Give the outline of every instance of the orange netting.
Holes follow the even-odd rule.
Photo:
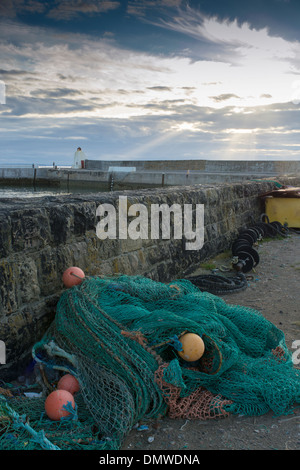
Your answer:
[[[165,400],[169,407],[168,414],[169,418],[174,418],[199,419],[203,420],[212,419],[220,417],[225,417],[229,414],[225,409],[225,405],[229,405],[233,402],[225,399],[219,395],[215,395],[209,391],[202,387],[200,387],[186,397],[180,397],[181,388],[166,382],[163,378],[164,371],[168,366],[168,364],[162,364],[155,373],[155,380],[161,390]]]

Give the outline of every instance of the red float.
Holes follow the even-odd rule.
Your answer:
[[[65,390],[55,390],[49,394],[45,401],[45,410],[48,417],[52,420],[57,421],[61,419],[62,417],[66,417],[70,415],[70,412],[63,408],[63,406],[68,404],[69,401],[75,410],[75,401],[73,395],[69,392]]]
[[[85,277],[84,273],[80,268],[76,267],[69,267],[63,274],[63,275],[62,279],[65,286],[65,287],[69,288],[80,284]]]
[[[80,390],[80,386],[78,381],[73,375],[69,374],[64,374],[66,375],[62,376],[57,385],[57,389],[60,390],[65,390],[69,392],[73,395]]]

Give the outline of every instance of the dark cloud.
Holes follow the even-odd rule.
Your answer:
[[[147,87],[147,89],[155,91],[172,91],[172,88],[171,88],[167,86],[154,86],[150,87]]]
[[[28,13],[33,14],[44,14],[56,20],[70,20],[81,14],[90,15],[99,14],[114,10],[120,7],[120,2],[116,0],[66,0],[56,0],[56,2],[40,0],[1,0],[0,7],[0,15],[4,17],[14,18],[20,15]]]
[[[18,97],[8,97],[6,101],[6,105],[3,111],[3,115],[12,115],[21,117],[25,117],[29,115],[50,116],[56,116],[60,114],[71,114],[80,110],[82,112],[86,111],[91,112],[97,109],[100,105],[96,104],[91,101],[82,99],[83,100],[62,98],[58,99],[47,97],[46,100],[43,96],[31,97],[24,97],[20,96]]]
[[[214,100],[216,102],[220,102],[228,100],[232,98],[235,98],[240,99],[240,97],[234,94],[230,93],[225,93],[227,94],[222,94],[215,96],[210,96],[210,98]]]
[[[40,14],[45,12],[47,8],[48,3],[47,1],[31,0],[1,0],[0,7],[0,15],[5,17],[14,18],[19,14],[26,13],[38,13]]]
[[[146,93],[142,90],[131,90],[119,89],[115,92],[121,95],[128,95],[126,96],[133,94],[142,94]],[[99,93],[103,93],[103,89],[102,91]]]
[[[179,119],[182,119],[178,106],[182,105],[187,101],[184,99],[173,99],[171,100],[166,100],[158,101],[158,100],[151,102],[147,102],[140,104],[140,108],[144,109],[145,111],[150,109],[154,110],[162,115],[164,115],[166,111],[167,110],[171,110],[175,113],[179,112]],[[132,103],[125,106],[128,108],[135,108],[138,106],[134,103]]]
[[[74,18],[81,14],[91,15],[108,12],[108,11],[117,9],[121,6],[119,1],[93,0],[89,0],[85,1],[81,0],[59,0],[59,1],[56,7],[50,9],[47,16],[50,18],[53,18],[57,20],[69,20]]]
[[[34,75],[33,73],[22,70],[18,70],[10,69],[11,70],[0,69],[0,75],[7,77],[12,77],[19,76],[23,77],[29,75]]]
[[[33,90],[30,95],[36,98],[49,99],[59,99],[72,96],[77,97],[84,94],[81,90],[66,88],[57,88],[52,90],[43,89],[39,89]]]
[[[171,9],[176,8],[180,6],[183,0],[158,0],[160,1],[154,0],[129,0],[127,6],[127,13],[130,15],[136,16],[140,18],[144,18],[148,17],[155,11],[161,13],[166,9]]]

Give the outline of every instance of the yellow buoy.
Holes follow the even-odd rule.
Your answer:
[[[188,362],[192,362],[200,359],[204,353],[205,347],[204,343],[201,337],[194,333],[187,333],[183,335],[179,338],[182,345],[182,351],[178,351],[179,356],[183,359]]]

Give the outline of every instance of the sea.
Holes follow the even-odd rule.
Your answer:
[[[75,188],[67,189],[56,187],[32,187],[28,186],[24,187],[16,186],[0,186],[0,198],[9,198],[13,199],[18,198],[27,198],[47,196],[55,196],[72,194],[87,193],[104,192],[97,189],[83,188]]]

